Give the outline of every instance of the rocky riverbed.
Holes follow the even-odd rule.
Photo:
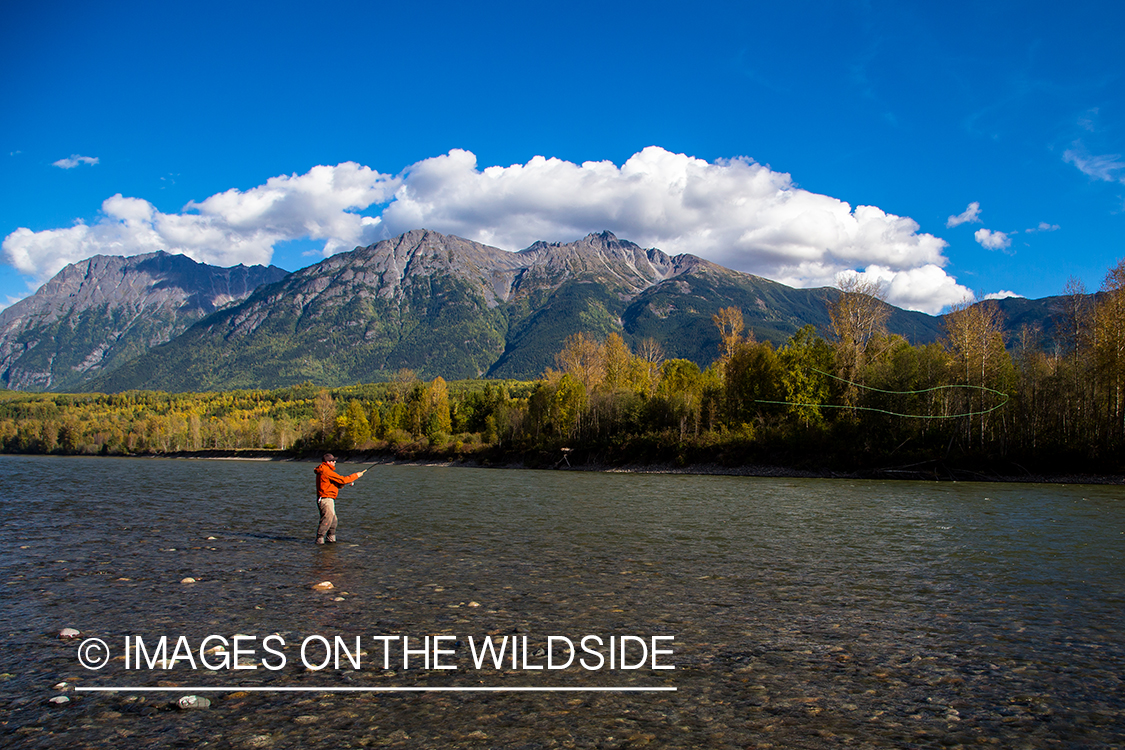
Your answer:
[[[19,748],[265,747],[779,747],[1119,747],[1125,732],[1125,586],[1119,574],[1125,527],[1118,488],[904,483],[381,467],[342,493],[340,543],[312,545],[311,467],[303,464],[4,458],[0,498],[10,509],[2,523],[5,657],[0,687],[5,745]],[[548,636],[587,636],[667,637],[674,669],[543,669]],[[172,669],[124,667],[124,639],[141,637],[149,650],[161,635],[187,641],[195,659],[208,635],[255,637],[243,671],[221,666],[221,648],[206,655],[216,670],[181,658]],[[376,636],[393,639],[444,636],[452,671],[394,652],[386,669]],[[307,638],[340,636],[349,647],[360,636],[361,660],[310,670],[299,654]],[[528,660],[474,668],[468,640],[528,638]],[[32,518],[17,515],[19,476],[52,477]],[[84,669],[77,656],[86,638],[103,639],[112,658],[101,670]],[[570,688],[559,692],[388,692],[377,688]],[[284,666],[266,650],[263,640],[281,638]],[[604,688],[671,688],[675,691],[607,692]],[[91,693],[89,687],[158,688]]]

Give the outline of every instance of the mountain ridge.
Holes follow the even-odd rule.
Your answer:
[[[780,344],[805,323],[828,330],[827,304],[841,293],[833,288],[798,289],[724,267],[690,254],[673,256],[600,231],[570,243],[537,242],[517,253],[421,228],[326,259],[290,274],[275,268],[236,300],[226,300],[222,284],[238,267],[211,274],[192,297],[171,279],[148,279],[155,300],[170,288],[180,288],[176,302],[182,310],[174,332],[158,304],[147,317],[163,326],[133,336],[132,348],[97,368],[72,366],[74,377],[50,381],[16,380],[16,387],[116,391],[138,389],[178,391],[273,387],[308,381],[330,386],[387,379],[404,367],[428,378],[538,377],[571,334],[581,331],[600,337],[616,331],[632,346],[649,337],[661,344],[667,356],[685,358],[706,366],[718,355],[719,336],[710,316],[723,307],[738,306],[755,337]],[[933,341],[941,336],[941,318],[889,306],[888,329],[918,344]],[[1011,307],[1021,319],[1050,326],[1049,303],[999,300],[1001,310]],[[62,308],[81,264],[74,264],[40,290]],[[99,256],[84,262],[86,275],[107,264],[147,261]],[[92,316],[88,329],[99,324],[118,336],[112,321]],[[198,263],[165,254],[154,254],[165,263]],[[0,329],[0,365],[9,342]],[[85,290],[91,299],[103,290],[95,283]],[[144,306],[137,302],[127,311],[135,317]]]
[[[34,294],[0,311],[0,381],[9,388],[62,390],[79,387],[94,374],[112,369],[185,331],[191,323],[250,294],[258,285],[282,279],[288,272],[273,266],[238,266],[223,268],[201,264],[187,257],[161,251],[130,257],[97,255],[64,268]]]
[[[675,256],[600,232],[569,243],[537,242],[515,254],[459,237],[420,229],[325,259],[256,292],[243,301],[196,323],[181,336],[89,384],[92,389],[113,391],[134,388],[184,390],[266,387],[310,381],[330,385],[385,379],[403,367],[429,378],[535,377],[548,367],[568,336],[581,330],[599,337],[617,331],[631,344],[649,336],[660,342],[669,356],[690,358],[706,366],[717,354],[719,341],[710,315],[731,304],[747,309],[748,324],[764,337],[780,342],[806,322],[827,325],[826,302],[836,290],[797,290],[762,278],[734,271],[689,254]],[[892,319],[899,328],[920,327],[931,341],[938,329],[932,317],[895,309]]]

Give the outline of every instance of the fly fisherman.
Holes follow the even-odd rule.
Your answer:
[[[346,476],[342,476],[336,472],[336,457],[330,453],[323,455],[323,462],[315,468],[319,512],[320,518],[316,539],[317,544],[336,543],[337,518],[334,507],[335,501],[338,496],[339,487],[353,482],[365,474],[366,470]]]

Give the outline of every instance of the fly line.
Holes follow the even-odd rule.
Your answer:
[[[976,410],[953,414],[912,414],[892,411],[876,407],[818,403],[809,403],[785,401],[756,400],[757,403],[781,405],[802,406],[835,409],[846,409],[879,413],[898,417],[918,419],[951,419],[984,415],[1000,409],[1008,403],[1010,396],[1003,392],[983,386],[966,384],[942,385],[924,389],[899,391],[882,389],[865,385],[813,368],[808,368],[814,372],[861,389],[889,395],[917,395],[940,391],[961,389],[983,391],[1003,398],[1003,400],[987,409]]]

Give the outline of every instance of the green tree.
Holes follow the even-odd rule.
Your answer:
[[[798,416],[807,426],[812,423],[820,423],[823,417],[819,405],[827,403],[830,395],[830,378],[826,373],[830,372],[833,366],[832,350],[824,339],[817,335],[815,327],[810,324],[803,327],[792,335],[778,354],[782,370],[782,381],[790,411]]]
[[[357,400],[350,400],[347,405],[342,416],[338,418],[341,430],[341,443],[348,448],[360,448],[371,439],[371,428],[364,406]]]
[[[743,339],[733,350],[730,359],[724,367],[723,391],[724,417],[733,428],[761,415],[764,410],[777,408],[762,402],[774,402],[787,400],[782,383],[783,370],[776,352],[770,342],[757,343]]]

